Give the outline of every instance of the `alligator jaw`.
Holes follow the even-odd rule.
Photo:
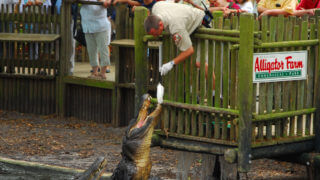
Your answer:
[[[144,126],[148,120],[148,110],[150,106],[151,102],[151,96],[148,94],[144,94],[142,98],[143,101],[137,118],[135,123],[130,125],[128,134],[131,134],[133,130],[138,129]]]
[[[143,98],[142,104],[137,118],[132,120],[129,125],[125,135],[123,138],[122,147],[122,159],[115,170],[112,176],[112,179],[120,180],[125,179],[142,180],[149,178],[151,169],[152,163],[150,159],[150,149],[151,141],[153,130],[159,119],[162,107],[159,103],[156,108],[152,113],[148,115],[148,109],[151,103],[151,95],[144,95]]]

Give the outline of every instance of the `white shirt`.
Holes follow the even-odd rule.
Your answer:
[[[96,33],[105,31],[111,27],[107,17],[107,10],[104,6],[100,5],[82,5],[81,8],[80,12],[81,16],[81,22],[84,34],[85,33]],[[97,1],[95,0],[86,0],[89,1]]]
[[[248,1],[242,4],[238,4],[241,10],[245,10],[249,13],[253,13],[254,11],[253,5],[251,1],[249,0]]]
[[[172,3],[163,1],[159,1],[153,6],[152,10],[152,14],[158,16],[162,20],[165,30],[170,32],[174,41],[178,48],[182,51],[186,50],[192,46],[192,41],[191,43],[190,35],[195,29],[201,25],[203,18],[205,14],[202,10],[184,4]]]

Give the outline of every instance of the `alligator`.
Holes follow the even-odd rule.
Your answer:
[[[135,118],[131,120],[123,138],[122,143],[122,158],[113,173],[111,179],[116,180],[130,180],[128,179],[137,180],[143,180],[149,178],[152,164],[150,157],[150,150],[151,140],[154,128],[160,116],[162,108],[158,102],[156,109],[148,115],[148,111],[150,107],[151,101],[151,97],[148,93],[142,96],[139,113]]]

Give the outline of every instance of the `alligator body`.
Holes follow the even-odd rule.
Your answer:
[[[117,180],[127,180],[131,179],[136,180],[143,180],[149,178],[152,164],[150,158],[150,150],[151,140],[154,128],[159,118],[162,109],[159,103],[156,108],[152,113],[148,115],[148,110],[151,103],[151,95],[146,94],[141,98],[143,98],[139,113],[136,118],[131,120],[123,138],[122,143],[122,159],[113,173],[112,179]]]

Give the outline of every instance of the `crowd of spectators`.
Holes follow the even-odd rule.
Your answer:
[[[204,9],[208,8],[211,12],[216,11],[223,11],[225,16],[227,16],[232,13],[239,13],[244,12],[253,13],[260,18],[265,15],[272,16],[280,15],[291,16],[289,15],[297,16],[301,16],[305,14],[314,15],[315,9],[320,7],[319,0],[136,0],[114,0],[113,4],[121,3],[126,3],[131,6],[144,6],[151,10],[152,6],[158,1],[170,1],[176,3],[190,4],[196,8],[204,10]]]
[[[82,18],[82,26],[86,41],[88,45],[87,48],[92,69],[90,77],[106,79],[105,72],[109,72],[110,61],[109,56],[110,54],[108,46],[110,44],[111,30],[110,22],[111,18],[107,18],[108,8],[119,3],[126,3],[134,12],[135,6],[143,6],[149,9],[150,13],[152,11],[152,7],[159,1],[167,1],[172,3],[185,4],[189,5],[201,10],[206,10],[210,12],[217,11],[223,11],[225,17],[233,13],[239,13],[246,12],[255,14],[257,18],[261,18],[263,16],[274,16],[278,15],[291,16],[314,15],[315,9],[320,7],[319,0],[241,0],[97,0],[104,2],[104,6],[90,5],[83,5],[80,11]],[[0,0],[0,4],[20,4],[15,11],[21,11],[26,6],[32,5],[57,6],[59,12],[60,11],[60,7],[63,0]],[[73,70],[74,59],[72,56],[70,74],[72,74]],[[37,50],[35,53],[35,57],[37,57]],[[87,0],[90,1],[98,1],[96,0]],[[97,72],[101,69],[101,73]],[[0,50],[0,56],[2,53]]]

